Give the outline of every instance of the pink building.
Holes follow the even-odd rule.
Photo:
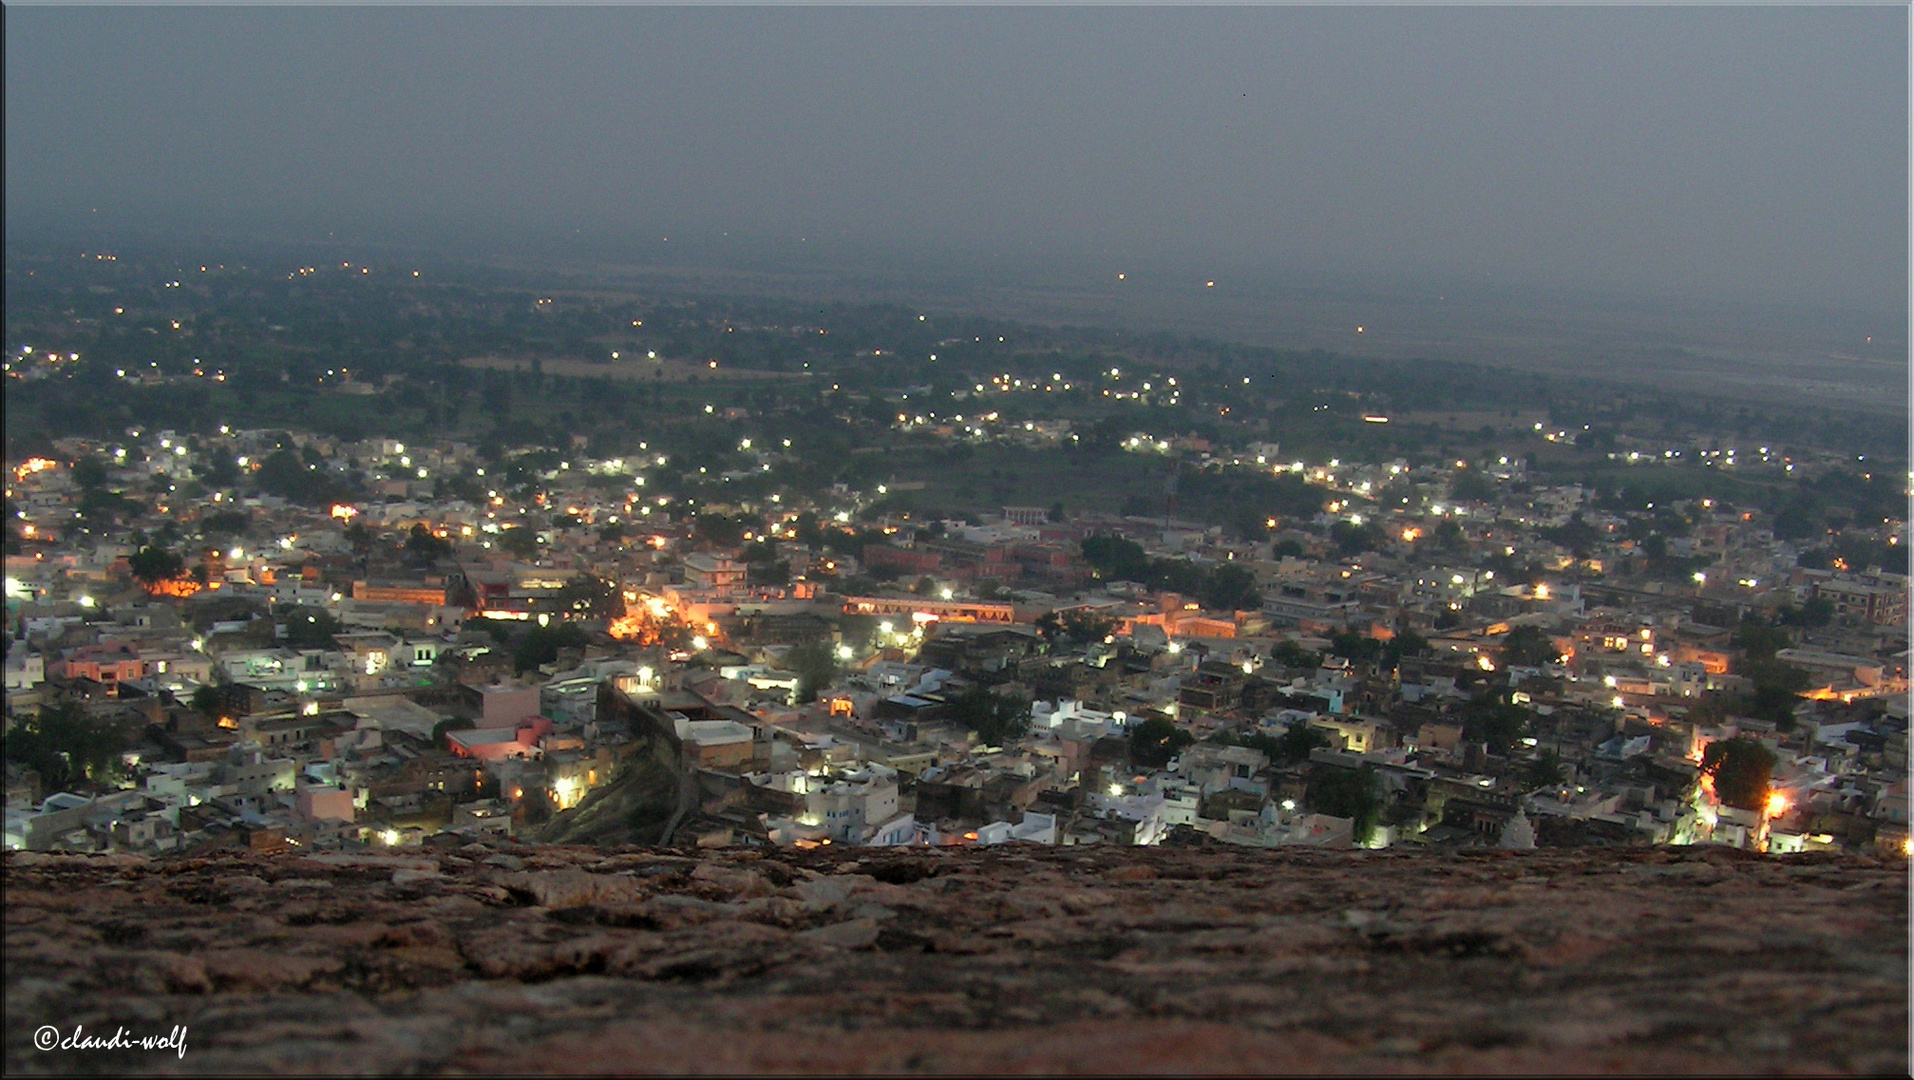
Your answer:
[[[448,747],[457,755],[485,761],[493,761],[516,757],[529,757],[540,753],[540,741],[553,733],[553,722],[541,716],[534,716],[513,727],[483,728],[447,732]]]
[[[300,820],[309,821],[332,820],[350,822],[356,819],[353,792],[338,787],[315,785],[303,785],[296,791],[294,811]]]
[[[538,713],[540,706],[539,686],[508,682],[478,688],[482,711],[481,728],[495,728],[512,727]]]

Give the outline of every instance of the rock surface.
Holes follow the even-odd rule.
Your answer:
[[[1228,1072],[1832,1072],[1908,1071],[1908,867],[1850,856],[1754,857],[1720,849],[1419,853],[1012,847],[958,851],[719,852],[533,847],[507,843],[416,855],[147,860],[15,853],[5,859],[6,1068],[9,1073]],[[140,1036],[187,1026],[185,1055],[170,1051],[35,1050],[36,1027]]]

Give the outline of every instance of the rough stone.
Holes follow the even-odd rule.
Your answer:
[[[1746,859],[1675,849],[1494,852],[1479,856],[1104,847],[685,855],[651,849],[520,848],[510,863],[475,844],[451,858],[250,856],[124,861],[17,853],[5,858],[8,1073],[1089,1072],[1697,1073],[1806,1072],[1902,1073],[1908,1070],[1907,866],[1858,857]],[[29,1038],[38,1025],[146,1034],[188,1026],[188,1054],[37,1052]]]

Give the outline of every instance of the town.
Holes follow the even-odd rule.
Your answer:
[[[1608,434],[1526,416],[1430,452],[1294,458],[1267,426],[1189,434],[999,402],[1054,394],[1108,409],[1142,395],[1184,408],[1175,373],[1027,373],[1009,362],[963,391],[870,387],[840,421],[953,468],[980,454],[1016,452],[1041,465],[948,508],[897,469],[815,476],[749,392],[685,414],[735,442],[703,458],[638,442],[609,457],[583,435],[531,447],[211,423],[61,437],[7,462],[6,847],[135,853],[410,848],[510,837],[517,841],[776,847],[1049,844],[1449,849],[1712,844],[1776,853],[1829,849],[1907,854],[1907,594],[1903,475],[1846,450]],[[1617,471],[1755,476],[1779,493],[1766,507],[1562,482],[1534,453],[1568,447]],[[1087,439],[1155,484],[1099,508],[1070,475]],[[69,377],[79,357],[21,345],[8,355],[8,390]],[[1376,432],[1403,420],[1362,401],[1339,406],[1352,430]],[[376,390],[335,376],[325,393],[363,402]],[[1047,490],[1057,497],[983,509],[977,499]],[[1851,500],[1832,509],[1788,493],[1811,490]]]

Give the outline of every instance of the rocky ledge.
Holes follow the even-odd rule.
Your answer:
[[[5,859],[6,1068],[9,1073],[1182,1072],[1906,1072],[1908,1068],[1908,867],[1847,856],[1754,857],[1719,849],[1411,854],[1097,847],[714,853],[477,844],[438,853],[165,859],[12,854]],[[184,1052],[34,1048],[43,1024],[61,1034],[162,1036],[184,1026]]]

